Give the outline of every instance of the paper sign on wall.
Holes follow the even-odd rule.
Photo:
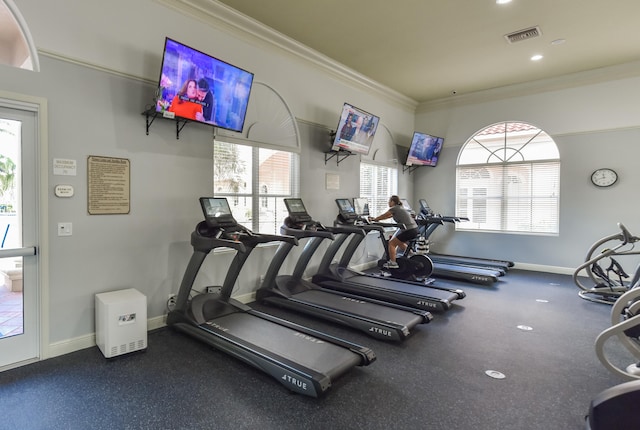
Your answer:
[[[326,189],[329,190],[339,190],[340,186],[340,177],[338,174],[326,173],[325,182],[326,180]]]
[[[77,170],[77,164],[76,160],[68,159],[53,159],[53,175],[76,176]]]

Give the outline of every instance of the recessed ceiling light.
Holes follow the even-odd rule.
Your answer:
[[[511,2],[513,0],[496,0],[496,4],[506,4]]]
[[[543,55],[537,54],[535,56],[534,54],[531,58],[532,61],[538,61],[542,59],[543,57]]]

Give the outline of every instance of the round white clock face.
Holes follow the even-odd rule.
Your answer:
[[[613,170],[608,168],[602,168],[594,171],[591,176],[591,180],[593,184],[599,187],[607,187],[613,185],[617,181],[618,177],[617,173]]]

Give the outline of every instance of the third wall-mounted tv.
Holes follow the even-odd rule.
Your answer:
[[[443,143],[444,138],[433,136],[425,133],[415,132],[414,133],[413,137],[405,165],[410,166],[421,166],[423,165],[436,167],[439,156]]]
[[[366,155],[369,153],[379,121],[379,117],[346,103],[344,103],[338,126],[334,140],[332,144],[332,150],[336,151],[343,150]]]
[[[241,133],[243,128],[253,81],[253,74],[174,40],[166,37],[158,87],[159,87],[155,110],[168,117],[176,117],[200,122]]]

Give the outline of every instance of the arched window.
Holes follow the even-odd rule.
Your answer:
[[[456,228],[463,230],[494,231],[516,233],[559,234],[559,220],[560,160],[557,145],[547,133],[533,125],[521,122],[502,122],[485,128],[470,138],[461,149],[458,158],[456,172],[456,215],[470,221],[457,223]]]

